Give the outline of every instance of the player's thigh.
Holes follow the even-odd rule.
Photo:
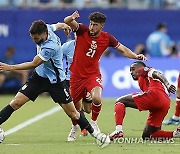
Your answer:
[[[102,93],[102,87],[98,86],[95,86],[91,91],[91,93],[90,91],[93,103],[101,104],[99,103],[101,103]]]
[[[64,80],[63,82],[59,82],[54,84],[50,84],[49,89],[48,87],[48,91],[51,97],[55,103],[62,104],[66,104],[72,101],[72,99],[70,95],[69,88],[66,84],[66,83]]]
[[[117,98],[116,103],[120,102],[124,104],[127,108],[128,107],[136,108],[137,110],[137,106],[132,97],[132,94],[127,94],[129,95],[120,96],[122,97]]]
[[[162,108],[153,110],[152,112],[151,110],[147,120],[147,124],[148,124],[155,127],[161,127],[162,123],[162,122],[167,114],[169,109],[169,104],[164,104],[164,106]]]
[[[46,91],[47,88],[49,84],[48,81],[42,79],[37,76],[35,75],[37,74],[33,74],[24,85],[20,88],[19,92],[20,92],[30,99],[30,100],[35,101],[36,99],[39,95],[40,94]]]

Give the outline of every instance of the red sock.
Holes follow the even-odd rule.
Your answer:
[[[179,117],[180,115],[180,98],[176,98],[176,103],[175,112],[175,116]]]
[[[77,121],[71,119],[72,123],[74,126],[77,125]]]
[[[96,121],[99,114],[101,110],[102,104],[102,103],[98,105],[97,105],[93,103],[92,104],[91,108],[92,112],[92,117],[90,118],[94,121]]]
[[[173,138],[173,131],[168,131],[160,130],[156,132],[151,135],[151,138],[156,138],[154,139],[161,138]]]
[[[122,125],[125,114],[125,105],[123,103],[119,102],[115,104],[114,112],[115,116],[115,119],[116,125]]]

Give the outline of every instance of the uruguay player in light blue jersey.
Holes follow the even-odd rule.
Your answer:
[[[69,69],[71,64],[73,60],[75,45],[75,40],[70,40],[72,41],[69,41],[63,44],[62,47],[63,55],[63,59],[65,59],[66,67],[65,69],[66,79],[68,82],[70,79],[70,69]]]
[[[63,63],[62,61],[63,57],[63,53],[61,49],[61,43],[60,38],[53,31],[60,30],[64,30],[67,36],[70,36],[71,29],[68,25],[64,23],[60,23],[49,25],[47,25],[43,20],[33,21],[29,31],[33,41],[37,44],[37,54],[32,61],[14,65],[9,65],[4,63],[0,63],[0,72],[8,71],[21,70],[26,70],[36,68],[32,75],[28,80],[22,87],[17,94],[9,104],[0,111],[0,125],[6,121],[10,117],[13,112],[17,110],[27,102],[30,100],[34,101],[41,93],[45,92],[49,92],[50,95],[55,103],[57,103],[63,108],[65,112],[69,117],[77,122],[82,129],[87,129],[91,135],[100,141],[102,146],[108,145],[110,141],[108,136],[100,134],[95,130],[92,127],[87,120],[82,112],[78,112],[73,104],[72,99],[69,92],[69,88],[66,84],[65,79],[65,73],[63,70]]]

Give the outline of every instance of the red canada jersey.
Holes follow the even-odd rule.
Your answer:
[[[149,91],[147,90],[155,89],[163,91],[167,94],[169,95],[169,94],[166,87],[165,86],[159,79],[155,79],[152,77],[152,73],[156,70],[150,67],[142,67],[138,69],[138,80],[139,86],[142,91]]]
[[[99,62],[100,58],[105,50],[108,48],[106,47],[113,47],[115,48],[119,46],[120,44],[115,37],[108,33],[102,31],[98,37],[94,37],[90,36],[89,29],[88,27],[80,23],[76,32],[76,36],[77,36],[76,40],[76,44],[74,54],[73,61],[70,68],[72,75],[74,75],[78,77],[85,78],[90,76],[93,74],[100,74],[99,66]]]

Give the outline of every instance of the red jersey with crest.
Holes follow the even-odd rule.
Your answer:
[[[119,46],[120,44],[115,37],[108,33],[102,31],[98,37],[94,37],[90,36],[89,29],[88,27],[82,24],[79,24],[79,26],[76,32],[77,37],[76,40],[75,52],[74,54],[73,61],[70,68],[72,75],[74,75],[78,77],[85,78],[90,76],[93,74],[100,74],[99,66],[99,62],[100,58],[105,50],[108,48],[106,47],[113,47],[115,48]]]
[[[138,80],[139,86],[142,91],[147,91],[153,89],[161,90],[162,91],[169,95],[169,94],[166,87],[165,86],[159,79],[153,79],[152,74],[153,73],[155,69],[148,67],[142,67],[138,69]]]

